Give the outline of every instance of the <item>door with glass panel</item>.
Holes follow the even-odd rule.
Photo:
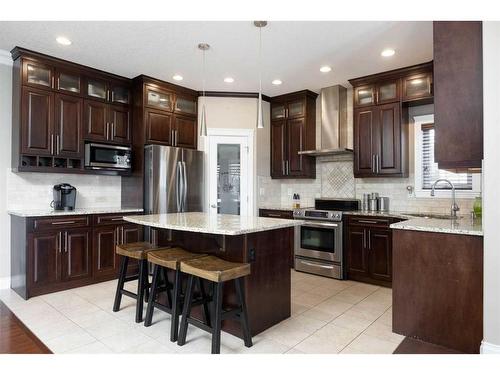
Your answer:
[[[248,138],[243,136],[210,136],[209,143],[209,213],[240,215],[249,215],[249,209],[248,205],[250,189],[249,186],[249,178],[248,155],[249,151],[248,142]]]

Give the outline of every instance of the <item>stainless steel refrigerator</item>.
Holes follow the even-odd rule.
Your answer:
[[[204,182],[203,152],[175,147],[155,145],[147,145],[145,149],[145,170],[144,209],[146,214],[152,214],[186,212],[201,212],[205,210],[204,199],[205,195]]]

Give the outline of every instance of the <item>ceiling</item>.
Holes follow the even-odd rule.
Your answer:
[[[198,90],[202,90],[202,52],[197,49],[198,42],[208,42],[211,47],[206,56],[206,90],[258,92],[258,30],[251,21],[227,21],[113,22],[0,22],[0,49],[9,51],[16,45],[131,78],[142,73],[171,82],[174,74],[181,74],[185,80],[176,83]],[[263,92],[271,96],[303,89],[317,91],[321,88],[335,84],[347,84],[348,79],[432,60],[432,22],[356,22],[272,21],[262,31],[262,74]],[[56,43],[55,38],[62,35],[73,41],[71,46],[62,46]],[[380,52],[386,48],[396,49],[396,54],[388,58],[381,57]],[[333,68],[330,73],[320,73],[319,67],[327,64]],[[283,85],[277,86],[270,84],[273,79],[282,79]],[[234,83],[228,84],[222,80],[227,76],[234,77]]]

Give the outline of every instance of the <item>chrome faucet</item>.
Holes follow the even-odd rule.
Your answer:
[[[456,202],[455,188],[452,182],[446,179],[438,179],[432,184],[431,195],[431,196],[435,196],[435,186],[440,182],[445,182],[449,184],[451,186],[452,190],[452,197],[451,214],[452,218],[456,218],[457,217],[457,213],[460,209]]]

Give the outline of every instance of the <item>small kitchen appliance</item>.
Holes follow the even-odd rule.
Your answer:
[[[63,211],[69,211],[74,210],[75,206],[76,196],[76,188],[69,184],[65,183],[54,185],[53,190],[53,200],[51,204],[54,210]]]

